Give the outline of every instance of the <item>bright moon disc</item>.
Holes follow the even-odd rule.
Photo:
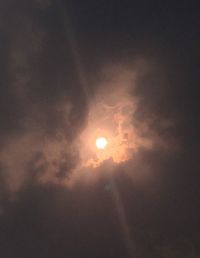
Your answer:
[[[108,142],[107,142],[106,138],[102,137],[98,138],[97,137],[96,143],[96,147],[99,149],[103,149],[107,146]]]

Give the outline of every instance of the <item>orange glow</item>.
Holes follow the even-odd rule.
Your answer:
[[[91,109],[91,112],[89,118],[88,125],[84,131],[81,138],[81,146],[80,146],[82,162],[83,166],[87,166],[98,167],[102,162],[106,160],[111,159],[116,163],[120,163],[128,160],[131,156],[131,150],[135,149],[137,144],[135,132],[131,122],[132,113],[134,109],[133,104],[126,98],[121,100],[115,105],[111,107],[107,107],[107,106],[97,102]]]
[[[129,91],[134,85],[134,73],[131,71],[123,70],[119,72],[113,68],[115,70],[106,71],[107,77],[108,75],[106,82],[100,82],[99,86],[99,90],[93,100],[90,104],[87,125],[80,136],[80,143],[79,147],[81,160],[81,166],[86,167],[97,167],[107,160],[111,160],[116,164],[124,162],[130,159],[140,146],[144,146],[146,147],[151,146],[151,140],[145,137],[140,136],[137,123],[134,127],[134,113],[137,108],[137,99],[130,96]]]

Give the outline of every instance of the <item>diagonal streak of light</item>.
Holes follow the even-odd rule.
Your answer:
[[[81,59],[80,50],[75,37],[74,32],[72,28],[69,16],[66,5],[63,5],[63,1],[61,0],[57,0],[57,5],[59,13],[60,13],[61,21],[64,27],[65,32],[66,40],[70,48],[74,64],[79,80],[80,84],[82,88],[86,98],[88,99],[89,95],[88,83],[86,78]]]
[[[114,203],[115,206],[117,211],[119,223],[120,223],[121,230],[122,236],[123,234],[124,243],[127,249],[128,254],[130,258],[136,258],[136,252],[132,236],[130,230],[127,218],[121,196],[113,177],[112,172],[110,175],[111,192]]]
[[[74,63],[75,68],[77,72],[80,84],[87,99],[89,96],[89,92],[88,85],[82,63],[81,61],[80,50],[77,44],[72,28],[66,8],[63,4],[62,0],[57,0],[57,4],[59,11],[61,15],[62,22],[64,26],[65,31],[66,39],[71,49],[71,51]],[[122,233],[127,250],[130,258],[135,258],[135,250],[133,245],[133,241],[126,216],[124,206],[115,182],[112,176],[112,174],[110,178],[111,186],[111,191],[114,203],[116,207],[118,215],[118,217],[121,228]]]

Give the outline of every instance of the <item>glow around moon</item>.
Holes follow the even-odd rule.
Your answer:
[[[97,167],[107,160],[112,160],[112,162],[118,164],[126,161],[132,158],[133,155],[140,146],[151,147],[152,143],[151,139],[141,136],[137,129],[137,123],[134,125],[134,113],[137,108],[137,99],[130,95],[129,91],[132,87],[134,83],[134,73],[122,70],[119,70],[107,73],[107,79],[104,85],[99,85],[99,90],[90,105],[87,124],[80,137],[80,145],[79,147],[82,167]]]

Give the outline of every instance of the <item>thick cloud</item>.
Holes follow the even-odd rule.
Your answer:
[[[199,78],[198,71],[199,43],[197,11],[193,7],[173,5],[173,8],[164,4],[154,6],[149,3],[134,4],[130,1],[63,1],[38,1],[1,1],[0,6],[0,39],[1,43],[0,76],[0,213],[0,256],[20,258],[31,257],[132,257],[199,257],[198,242],[199,236],[198,219],[200,214],[199,205],[199,170],[198,151],[199,125],[198,110],[199,106],[198,95]],[[96,168],[82,166],[82,153],[80,138],[90,124],[90,113],[100,125],[102,112],[101,106],[95,105],[103,97],[121,103],[120,94],[126,92],[133,109],[128,120],[128,128],[134,131],[135,142],[128,151],[128,158],[117,164],[111,159],[104,160]]]

